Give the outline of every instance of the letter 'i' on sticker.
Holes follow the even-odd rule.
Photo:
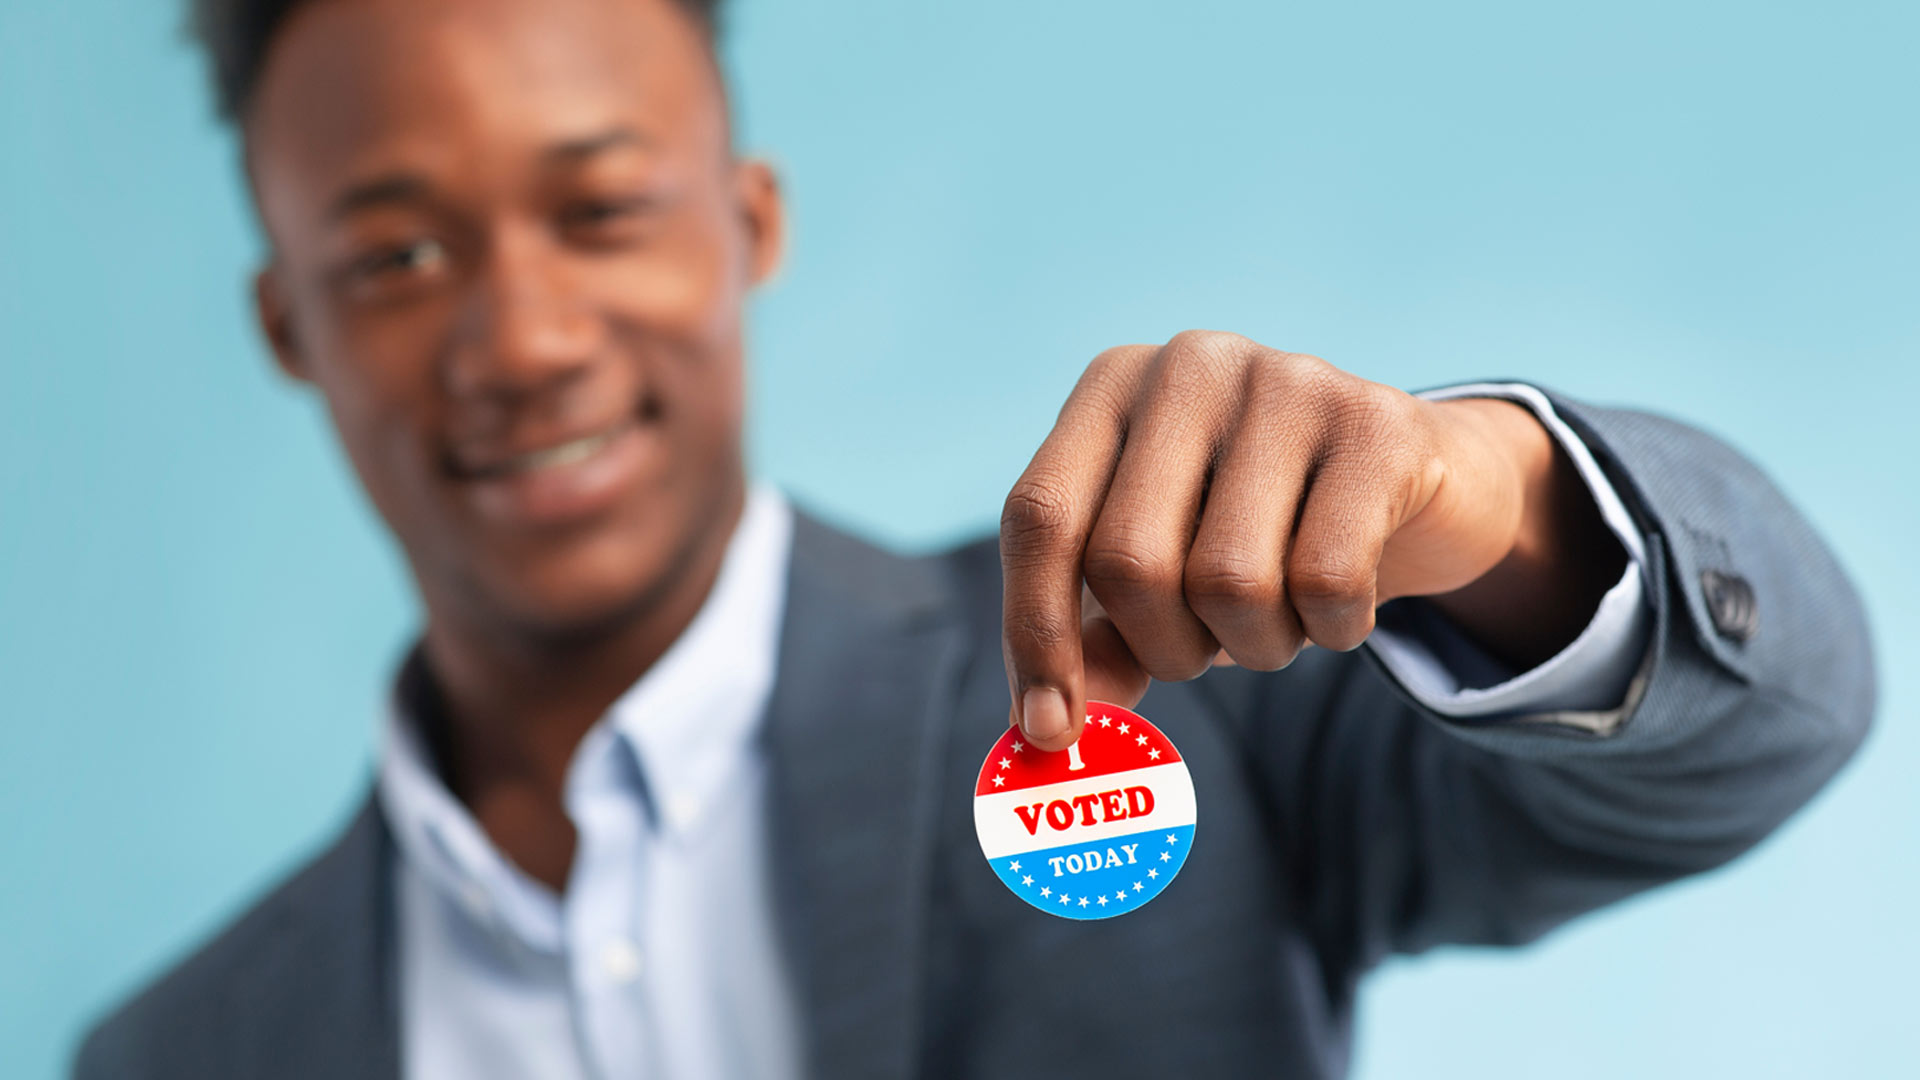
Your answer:
[[[1161,730],[1128,709],[1091,701],[1081,738],[1066,751],[1048,753],[1027,745],[1019,728],[1009,728],[997,741],[980,770],[974,801],[976,830],[984,856],[1005,886],[1032,906],[1058,916],[1082,920],[1106,918],[1135,910],[1158,895],[1182,868],[1195,835],[1196,801],[1190,774],[1178,751]]]

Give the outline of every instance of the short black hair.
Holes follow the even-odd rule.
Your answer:
[[[191,0],[189,31],[208,53],[217,110],[222,119],[237,124],[243,117],[254,95],[269,46],[290,15],[309,0]],[[703,28],[710,45],[718,38],[721,0],[671,0]]]

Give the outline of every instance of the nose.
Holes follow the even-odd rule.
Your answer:
[[[602,328],[593,306],[569,271],[567,255],[541,236],[502,231],[489,246],[484,263],[473,274],[456,325],[445,378],[455,396],[511,400],[539,395],[584,375],[603,345]]]

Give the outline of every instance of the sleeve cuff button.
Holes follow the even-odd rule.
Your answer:
[[[1710,569],[1702,572],[1700,579],[1707,611],[1717,632],[1724,637],[1737,642],[1746,642],[1754,636],[1758,625],[1756,598],[1750,583],[1742,576]]]

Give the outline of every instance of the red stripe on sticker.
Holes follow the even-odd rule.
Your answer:
[[[1152,724],[1128,709],[1103,702],[1088,702],[1088,720],[1079,741],[1065,752],[1043,752],[1026,743],[1020,729],[1012,728],[1004,733],[984,762],[976,784],[976,796],[1015,791],[1182,761],[1172,743]]]

